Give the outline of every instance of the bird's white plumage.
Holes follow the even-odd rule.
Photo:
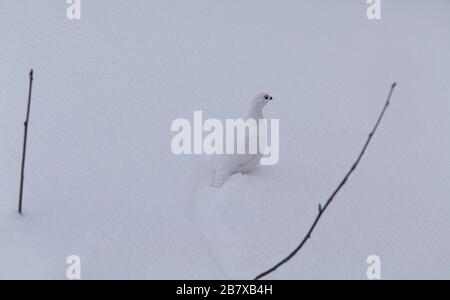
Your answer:
[[[230,154],[216,155],[214,158],[214,177],[212,185],[214,187],[221,187],[227,180],[230,176],[236,173],[248,173],[255,169],[259,162],[265,149],[258,148],[257,154],[250,154],[249,147],[250,149],[250,142],[251,138],[258,140],[259,136],[253,137],[249,137],[250,132],[246,132],[245,137],[245,154]],[[260,127],[264,125],[258,121],[264,119],[263,112],[263,108],[268,102],[272,100],[272,97],[266,93],[258,94],[251,104],[249,112],[245,120],[254,119],[258,125],[258,131],[252,134],[258,135],[258,132],[265,132],[265,128]],[[235,144],[241,142],[235,137]]]

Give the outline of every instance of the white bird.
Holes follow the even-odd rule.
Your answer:
[[[242,173],[244,174],[253,171],[259,163],[265,149],[258,147],[256,154],[250,154],[250,145],[249,141],[252,139],[258,141],[258,136],[249,136],[250,133],[246,130],[245,137],[245,154],[230,154],[216,155],[214,158],[214,177],[212,185],[214,187],[221,187],[227,180],[231,176],[236,173]],[[255,120],[258,125],[257,132],[251,133],[258,135],[258,132],[265,132],[265,128],[260,127],[259,120],[264,119],[263,113],[263,109],[266,104],[274,98],[266,93],[261,93],[256,96],[252,102],[250,108],[248,115],[244,121],[251,119]],[[239,142],[235,138],[235,145]]]

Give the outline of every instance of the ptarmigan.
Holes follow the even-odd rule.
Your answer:
[[[212,185],[214,187],[221,187],[227,180],[230,176],[236,173],[247,173],[253,170],[259,163],[265,149],[258,148],[257,154],[250,154],[249,147],[249,132],[246,132],[245,139],[245,154],[230,154],[216,155],[214,158],[214,177]],[[263,114],[263,109],[266,104],[273,99],[268,93],[261,93],[255,97],[251,104],[249,112],[245,120],[254,119],[257,123],[259,127],[259,120],[264,119]],[[239,143],[238,142],[235,135],[235,144]],[[259,132],[263,128],[258,128]],[[257,139],[259,137],[252,137]]]

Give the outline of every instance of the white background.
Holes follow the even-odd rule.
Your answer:
[[[450,1],[382,1],[382,20],[367,20],[365,0],[277,1],[260,0],[232,1],[153,1],[82,0],[81,21],[67,20],[65,1],[1,0],[0,5],[0,278],[65,278],[66,257],[75,253],[82,258],[82,278],[205,279],[251,279],[290,252],[299,242],[316,215],[319,201],[323,203],[356,158],[383,104],[391,82],[399,82],[389,110],[362,163],[321,220],[310,241],[295,258],[269,277],[276,279],[366,279],[366,258],[373,253],[381,257],[383,278],[450,278],[450,83]],[[208,188],[211,177],[210,156],[174,156],[170,149],[170,123],[177,118],[192,119],[194,110],[202,110],[205,118],[243,117],[253,96],[262,91],[269,91],[275,98],[264,110],[267,117],[280,119],[280,164],[265,167],[249,175],[236,175],[220,190]],[[21,153],[29,71],[33,66],[35,74],[29,135],[23,217],[17,214]]]

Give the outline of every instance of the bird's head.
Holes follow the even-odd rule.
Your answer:
[[[254,99],[250,107],[249,116],[249,117],[261,119],[262,117],[262,113],[264,106],[269,102],[274,98],[267,93],[259,93]]]
[[[267,93],[259,93],[254,100],[255,103],[259,105],[257,106],[263,107],[269,102],[273,100],[273,97]]]

